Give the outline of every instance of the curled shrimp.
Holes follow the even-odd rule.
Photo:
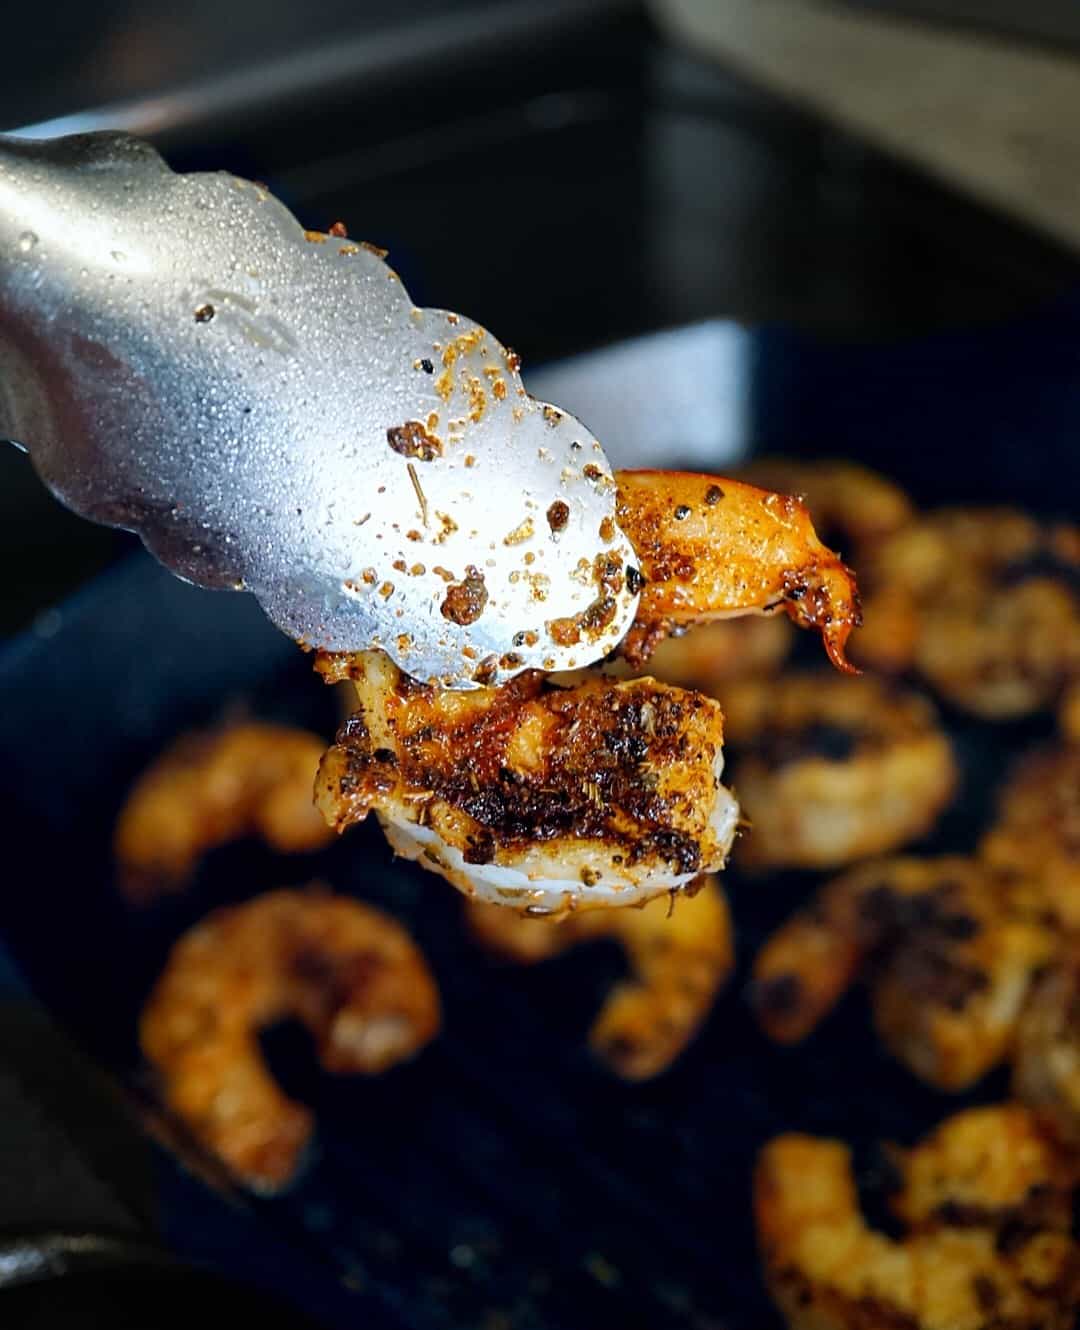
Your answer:
[[[314,777],[325,745],[318,736],[292,727],[262,722],[251,722],[186,735],[164,752],[138,779],[124,804],[115,829],[114,849],[124,887],[132,897],[145,898],[184,885],[204,852],[229,841],[257,834],[278,852],[316,851],[333,838],[313,804]]]
[[[867,577],[867,631],[858,638],[859,661],[884,670],[915,669],[939,692],[957,706],[991,720],[1026,715],[1054,704],[1068,683],[1080,674],[1080,596],[1076,593],[1080,565],[1080,529],[1067,525],[1045,526],[1015,509],[955,509],[932,513],[899,530],[870,553],[861,565]]]
[[[669,909],[659,900],[641,909],[576,913],[561,920],[535,919],[475,901],[467,905],[469,929],[481,944],[499,956],[521,964],[534,964],[584,942],[608,936],[623,947],[631,977],[612,988],[590,1030],[589,1041],[594,1053],[624,1079],[636,1081],[652,1078],[667,1070],[698,1031],[733,965],[731,922],[725,895],[714,877],[704,877]]]
[[[872,1229],[861,1213],[849,1149],[838,1141],[791,1133],[773,1140],[761,1151],[754,1175],[754,1209],[760,1249],[770,1292],[792,1330],[996,1330],[1071,1330],[1080,1301],[1080,1253],[1070,1235],[1071,1179],[1061,1171],[1059,1156],[1025,1108],[1008,1104],[959,1112],[909,1150],[894,1150],[894,1166],[901,1184],[892,1206],[907,1231],[898,1241]]]
[[[1011,1053],[1020,1012],[1034,977],[1058,946],[1055,931],[1017,888],[972,857],[948,856],[936,859],[898,858],[859,866],[824,887],[811,907],[796,914],[770,938],[755,959],[752,995],[758,1018],[769,1037],[785,1044],[807,1037],[861,972],[868,975],[876,1027],[889,1050],[923,1080],[941,1089],[956,1091],[973,1083]]]
[[[423,956],[400,924],[377,908],[318,889],[273,891],[238,906],[216,910],[177,941],[141,1015],[139,1034],[143,1052],[158,1074],[165,1103],[236,1176],[255,1189],[271,1191],[287,1183],[294,1175],[313,1129],[312,1111],[290,1099],[273,1080],[261,1056],[259,1030],[285,1017],[299,1018],[317,1041],[320,1060],[329,1072],[377,1075],[419,1051],[439,1031],[439,993]]]
[[[927,832],[951,798],[958,778],[950,743],[939,727],[934,707],[924,698],[869,675],[854,679],[802,672],[771,680],[746,680],[723,689],[726,739],[735,752],[732,780],[752,831],[740,844],[740,860],[747,865],[834,868],[895,849]]]
[[[673,625],[708,621],[740,614],[784,612],[797,626],[818,628],[830,659],[839,670],[851,672],[844,650],[851,631],[861,620],[854,574],[818,538],[805,505],[800,500],[738,481],[691,473],[642,470],[617,472],[617,518],[638,556],[642,586],[636,625],[621,646],[632,665],[641,663]]]
[[[394,849],[483,900],[551,914],[585,905],[632,905],[690,884],[698,874],[722,868],[736,831],[739,808],[722,783],[722,714],[714,700],[646,678],[622,682],[594,674],[574,687],[551,687],[538,672],[524,672],[502,686],[455,694],[413,682],[377,650],[353,655],[319,655],[315,666],[329,682],[353,679],[361,709],[343,726],[320,768],[316,799],[329,824],[340,830],[375,811]],[[632,577],[641,593],[638,619],[625,645],[627,659],[641,660],[671,628],[727,615],[784,610],[799,623],[819,627],[833,663],[845,670],[844,645],[859,616],[853,576],[817,539],[803,504],[743,484],[681,473],[623,472],[617,476],[618,513],[642,564],[640,570],[604,566],[599,572],[613,587]]]

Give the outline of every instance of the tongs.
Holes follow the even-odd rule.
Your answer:
[[[88,519],[132,530],[172,573],[204,587],[251,590],[277,626],[305,645],[343,653],[380,646],[412,677],[460,688],[501,681],[526,668],[553,670],[583,666],[608,654],[632,623],[638,596],[621,588],[613,617],[586,642],[561,643],[547,627],[584,613],[596,593],[591,569],[601,553],[633,563],[633,549],[617,524],[615,484],[600,445],[577,419],[525,392],[515,355],[478,324],[449,311],[416,308],[382,252],[343,234],[307,231],[264,187],[224,173],[175,174],[148,143],[107,132],[39,142],[0,137],[0,434],[26,449],[42,479],[61,502]]]

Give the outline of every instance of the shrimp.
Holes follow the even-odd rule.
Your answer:
[[[272,1079],[259,1050],[259,1030],[289,1015],[303,1022],[318,1042],[320,1061],[329,1072],[377,1075],[416,1053],[437,1034],[441,1020],[438,990],[422,954],[398,922],[373,907],[317,889],[272,891],[238,906],[216,910],[175,944],[141,1016],[139,1034],[142,1051],[159,1076],[164,1102],[234,1174],[253,1189],[272,1192],[293,1178],[313,1129],[312,1111],[290,1099]]]
[[[1019,879],[1028,879],[1039,894],[1044,909],[1062,929],[1080,930],[1080,745],[1047,748],[1030,754],[1021,760],[999,796],[999,819],[984,837],[979,850],[983,858],[996,869]]]
[[[753,832],[740,845],[740,860],[747,865],[833,868],[895,849],[927,832],[953,795],[958,777],[949,741],[938,726],[935,710],[926,699],[871,677],[848,679],[804,673],[787,675],[775,681],[747,680],[723,690],[726,738],[736,754],[732,779]]]
[[[691,884],[699,873],[722,867],[735,833],[739,810],[720,780],[723,761],[721,707],[707,698],[644,679],[621,684],[597,678],[569,690],[548,686],[536,672],[521,675],[499,688],[458,694],[415,683],[400,673],[383,653],[371,651],[349,661],[362,709],[339,732],[320,769],[315,796],[329,823],[341,829],[375,811],[395,851],[440,874],[469,896],[538,913],[559,913],[583,904],[634,904]]]
[[[751,613],[785,612],[796,625],[819,629],[830,661],[841,671],[852,672],[844,653],[849,634],[862,621],[854,575],[817,537],[804,503],[742,482],[683,472],[624,471],[616,473],[618,519],[640,562],[635,579],[643,579],[636,623],[620,647],[632,665],[640,665],[672,627]]]
[[[594,1053],[625,1080],[638,1081],[657,1076],[670,1067],[704,1022],[715,996],[731,972],[734,959],[730,916],[723,891],[714,877],[699,878],[670,911],[660,900],[641,909],[580,912],[562,920],[534,919],[476,901],[468,902],[467,916],[470,929],[480,943],[499,956],[523,964],[533,964],[583,942],[609,936],[623,947],[632,977],[614,986],[590,1030],[589,1041]]]
[[[1012,1083],[1013,1093],[1036,1113],[1043,1125],[1073,1154],[1080,1152],[1080,953],[1074,940],[1039,978],[1030,993],[1018,1024]]]
[[[157,759],[139,778],[123,806],[115,829],[114,846],[124,889],[134,898],[145,899],[183,885],[206,850],[249,835],[259,835],[276,851],[303,853],[328,845],[333,835],[313,805],[313,780],[325,745],[316,735],[284,725],[253,722],[185,735]]]
[[[764,946],[755,961],[751,995],[760,1023],[770,1037],[784,1044],[805,1039],[864,969],[869,976],[875,1023],[888,1049],[920,1078],[941,1089],[957,1091],[971,1084],[1010,1054],[1021,1009],[1033,979],[1057,948],[1055,931],[1038,913],[1027,910],[1024,896],[977,859],[949,856],[936,859],[898,858],[859,866],[824,887],[811,907],[794,915]]]
[[[859,638],[859,662],[887,670],[915,669],[952,704],[990,720],[1022,716],[1053,705],[1068,683],[1080,674],[1080,597],[1076,591],[1080,565],[1080,527],[1041,525],[1023,513],[1008,509],[956,509],[937,511],[902,528],[871,552],[863,564],[868,580],[868,632]]]
[[[754,1175],[754,1212],[769,1292],[793,1330],[1011,1330],[1071,1330],[1080,1301],[1080,1252],[1070,1235],[1071,1180],[1062,1174],[1058,1156],[1025,1108],[1010,1104],[968,1110],[951,1117],[912,1149],[893,1152],[901,1185],[892,1206],[908,1232],[897,1241],[871,1229],[861,1213],[849,1149],[838,1141],[791,1133],[773,1140],[761,1151]]]
[[[646,678],[620,682],[596,674],[566,689],[549,686],[539,672],[523,672],[502,686],[452,694],[409,680],[378,650],[347,655],[319,654],[315,668],[329,681],[354,680],[361,710],[342,727],[320,767],[316,799],[328,823],[340,831],[375,810],[395,851],[442,875],[467,894],[538,913],[557,913],[583,905],[629,905],[685,887],[700,873],[722,868],[737,829],[738,805],[722,784],[722,713],[714,700]],[[819,628],[835,666],[847,671],[844,645],[859,616],[854,576],[816,537],[803,504],[740,483],[681,473],[623,472],[616,477],[618,515],[642,567],[624,570],[602,560],[592,575],[610,591],[628,579],[641,594],[637,621],[623,646],[627,659],[638,664],[672,627],[743,613],[785,611],[798,623]],[[568,623],[558,628],[568,642],[589,625]]]

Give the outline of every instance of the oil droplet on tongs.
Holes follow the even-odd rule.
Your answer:
[[[23,253],[28,253],[35,248],[38,243],[39,238],[36,233],[28,230],[21,233],[18,238],[17,243],[18,250]]]

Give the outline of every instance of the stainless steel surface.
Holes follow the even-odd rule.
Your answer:
[[[412,675],[467,687],[475,675],[502,679],[528,666],[552,669],[584,664],[610,651],[632,619],[637,599],[623,590],[610,623],[579,646],[559,646],[549,625],[584,612],[601,595],[591,570],[600,551],[630,562],[634,551],[614,524],[614,485],[600,445],[577,420],[526,395],[512,354],[480,326],[446,311],[416,308],[381,255],[343,238],[307,232],[264,188],[226,174],[175,175],[148,145],[124,135],[102,133],[50,141],[0,140],[0,433],[28,448],[38,472],[62,503],[97,521],[136,531],[168,568],[203,586],[252,590],[278,627],[309,644],[342,651],[380,644]],[[549,525],[547,511],[558,500],[569,506],[569,520]],[[475,604],[452,588],[479,589]]]

